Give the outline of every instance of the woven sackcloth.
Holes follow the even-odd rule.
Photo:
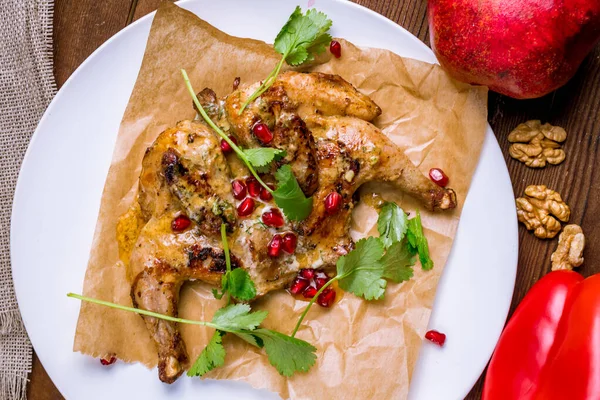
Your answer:
[[[31,368],[32,349],[20,317],[12,281],[9,248],[10,219],[14,190],[22,160],[32,134],[42,115],[56,91],[52,67],[52,28],[53,0],[0,0],[0,400],[25,399],[27,378]]]

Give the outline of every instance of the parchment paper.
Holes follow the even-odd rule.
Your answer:
[[[453,213],[421,213],[435,264],[433,271],[423,272],[417,265],[414,278],[402,284],[389,284],[384,300],[368,302],[346,293],[332,309],[312,308],[298,336],[317,346],[318,363],[306,374],[299,373],[288,379],[280,376],[269,363],[264,353],[229,335],[224,340],[227,352],[225,366],[208,373],[207,378],[243,380],[255,387],[270,389],[285,398],[406,398],[411,376],[427,326],[438,281],[451,248],[461,211],[479,156],[485,133],[487,89],[455,82],[438,66],[400,57],[388,51],[357,47],[341,39],[343,57],[336,59],[326,54],[314,70],[339,74],[380,105],[384,112],[375,123],[400,146],[425,174],[432,167],[440,167],[450,176],[450,186],[457,191],[459,206]],[[279,58],[270,45],[254,40],[231,37],[169,2],[164,2],[154,18],[141,69],[121,124],[103,196],[83,291],[85,295],[131,306],[130,287],[123,264],[118,259],[115,223],[133,201],[144,151],[164,129],[183,119],[192,119],[195,115],[179,69],[186,68],[196,90],[211,86],[220,97],[230,92],[233,79],[239,76],[244,84],[266,77]],[[84,303],[81,307],[73,350],[96,357],[114,354],[121,360],[155,366],[157,361],[155,347],[139,315]],[[256,302],[253,307],[270,311],[265,326],[289,333],[307,302],[294,300],[286,291],[278,291]],[[208,286],[200,283],[184,285],[181,294],[180,317],[209,320],[221,303],[213,299]],[[353,238],[375,233],[376,211],[362,201],[354,212]],[[191,360],[195,359],[212,333],[209,328],[180,326]],[[416,203],[397,192],[375,186],[362,188],[363,197],[375,191],[388,200],[397,201],[406,211],[415,210]]]

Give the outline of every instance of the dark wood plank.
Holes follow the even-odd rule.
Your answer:
[[[176,1],[174,0],[137,0],[137,4],[135,10],[133,14],[133,21],[137,20],[142,17],[154,11],[158,8],[159,4],[165,1]]]
[[[594,168],[598,155],[598,143],[600,139],[600,120],[597,116],[600,110],[600,46],[585,61],[573,80],[553,94],[537,100],[519,101],[491,93],[489,100],[489,118],[508,165],[515,193],[520,195],[528,184],[544,184],[559,191],[572,209],[571,222],[581,224],[589,244],[600,240],[600,226],[595,223],[600,212],[600,175]],[[161,0],[114,0],[101,2],[68,0],[56,0],[55,13],[55,72],[60,86],[78,65],[97,47],[127,23],[155,10]],[[569,134],[565,148],[568,157],[562,165],[541,170],[532,170],[508,157],[507,134],[518,124],[530,119],[540,119],[564,127]],[[538,239],[520,227],[519,236],[520,249],[518,274],[511,309],[511,313],[534,282],[550,270],[550,255],[555,249],[557,239],[544,241]],[[429,45],[429,35],[426,17],[426,0],[354,0],[359,4],[366,6],[398,23]],[[29,391],[29,399],[61,399],[36,358]],[[600,248],[589,247],[586,251],[586,264],[580,271],[587,276],[600,271]],[[482,382],[481,378],[466,399],[472,400],[481,398]]]
[[[97,48],[126,25],[133,0],[105,0],[101,1],[87,0],[55,0],[53,41],[54,45],[54,71],[59,88],[79,65]]]

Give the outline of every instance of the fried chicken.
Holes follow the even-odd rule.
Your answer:
[[[221,100],[208,88],[197,95],[211,119],[246,148],[268,146],[286,150],[286,156],[275,163],[263,177],[266,181],[280,165],[289,164],[305,195],[313,197],[313,209],[304,221],[285,221],[284,227],[272,228],[260,223],[261,213],[277,206],[271,201],[253,200],[258,204],[251,215],[242,218],[236,215],[231,183],[234,178],[243,179],[249,174],[224,156],[220,149],[220,138],[203,123],[186,120],[162,133],[146,153],[140,178],[138,197],[130,212],[123,216],[119,225],[120,250],[132,280],[131,294],[134,306],[176,317],[179,291],[184,281],[197,279],[218,286],[226,269],[219,230],[222,223],[227,226],[233,268],[245,268],[255,284],[258,296],[288,286],[301,268],[321,268],[332,271],[338,258],[352,250],[354,244],[349,234],[351,215],[355,202],[353,195],[362,184],[373,181],[385,182],[414,197],[428,210],[447,210],[457,206],[453,190],[439,187],[426,178],[386,136],[370,122],[382,112],[368,96],[360,93],[341,77],[319,73],[286,72],[280,75],[272,86],[240,113],[241,106],[260,84],[242,86]],[[159,378],[170,384],[180,376],[189,360],[175,323],[144,316],[145,323],[157,346],[159,361]],[[271,258],[266,250],[275,233],[294,232],[299,242],[294,253]],[[336,215],[329,215],[325,208],[325,198],[333,191],[341,194],[342,204]],[[265,144],[252,132],[256,123],[265,123],[273,134],[273,140]],[[182,230],[172,224],[177,217],[190,219],[190,224]]]

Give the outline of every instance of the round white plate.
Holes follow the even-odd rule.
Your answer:
[[[11,231],[11,249],[14,283],[23,320],[38,356],[57,387],[67,399],[144,399],[175,398],[179,400],[205,398],[220,399],[237,398],[260,399],[278,397],[270,392],[253,390],[246,383],[183,378],[171,386],[160,383],[155,372],[138,365],[117,364],[110,368],[102,367],[97,360],[71,352],[80,303],[67,298],[65,293],[81,291],[102,192],[120,122],[139,70],[152,19],[152,14],[131,25],[105,43],[85,61],[64,85],[47,110],[34,135],[24,160],[15,195]],[[443,349],[424,341],[411,388],[411,399],[462,399],[476,381],[490,356],[504,324],[511,300],[517,266],[517,227],[513,193],[506,165],[489,126],[483,151],[464,210],[452,252],[439,286],[430,326],[447,334],[448,338]],[[437,62],[430,49],[398,25],[367,9],[346,1],[317,0],[315,6],[334,20],[332,33],[363,46],[386,48],[400,55],[430,62]],[[231,0],[227,1],[189,0],[178,3],[229,34],[271,42],[299,0]],[[382,379],[393,379],[382,370]]]

